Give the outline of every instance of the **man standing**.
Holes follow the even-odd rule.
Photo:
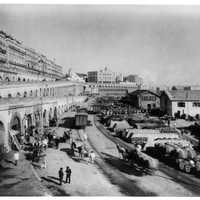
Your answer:
[[[64,173],[63,172],[63,168],[60,168],[59,172],[58,173],[59,175],[60,185],[62,185]]]
[[[19,158],[19,152],[17,150],[14,154],[14,162],[16,166],[17,166]]]
[[[69,167],[68,165],[66,168],[66,172],[65,170],[66,174],[66,183],[69,183],[70,185],[71,179],[71,174],[72,172],[70,168]]]

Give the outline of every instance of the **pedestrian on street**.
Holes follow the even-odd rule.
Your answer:
[[[87,134],[85,132],[83,136],[84,141],[87,141]]]
[[[62,169],[61,167],[58,173],[59,177],[60,185],[62,185],[64,175],[63,171],[63,167]]]
[[[70,168],[69,167],[68,165],[66,168],[66,172],[65,170],[66,174],[66,183],[69,183],[70,185],[71,181],[71,174],[72,172]]]
[[[89,155],[89,161],[93,164],[96,156],[94,152],[95,151],[91,151]]]
[[[78,147],[78,149],[79,157],[82,158],[83,156],[83,146],[82,145]]]
[[[17,151],[15,152],[14,153],[14,160],[15,166],[17,166],[19,159],[19,152]]]
[[[75,149],[76,148],[76,144],[72,139],[71,148],[71,149]]]
[[[56,149],[60,148],[59,147],[59,138],[55,138]]]

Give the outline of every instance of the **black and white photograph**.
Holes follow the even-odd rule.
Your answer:
[[[54,4],[34,4],[0,3],[0,196],[59,197],[110,197],[167,197],[200,197],[200,35],[200,5],[113,4],[58,4]]]

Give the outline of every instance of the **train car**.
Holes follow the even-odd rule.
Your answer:
[[[75,126],[78,127],[83,127],[87,126],[88,120],[88,114],[86,113],[77,113],[75,116]]]

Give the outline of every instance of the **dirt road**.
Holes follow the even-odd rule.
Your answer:
[[[102,172],[97,165],[93,164],[87,164],[86,160],[81,159],[77,156],[73,158],[70,154],[70,143],[60,143],[59,148],[60,149],[48,148],[46,153],[47,155],[47,169],[36,169],[43,181],[41,182],[56,196],[122,196],[123,194],[120,189],[117,185],[113,185],[109,180]],[[64,180],[62,187],[59,183],[58,175],[58,171],[62,166],[65,172],[66,166],[69,166],[72,170],[71,184],[66,184]],[[81,142],[77,131],[73,130],[73,137],[77,145],[80,145]],[[63,128],[59,128],[55,131],[63,131]],[[64,178],[65,181],[65,175]]]
[[[101,167],[105,174],[107,174],[112,182],[119,185],[127,194],[132,195],[148,195],[171,196],[198,196],[199,192],[195,189],[189,188],[184,184],[159,170],[153,175],[149,175],[144,173],[144,171],[138,168],[133,168],[123,161],[119,159],[119,156],[116,147],[115,143],[108,138],[99,131],[94,124],[92,127],[87,127],[86,131],[88,135],[90,143],[97,152],[104,162],[96,160]],[[92,122],[93,122],[93,117],[91,114],[89,117]],[[126,185],[126,187],[123,186]]]

